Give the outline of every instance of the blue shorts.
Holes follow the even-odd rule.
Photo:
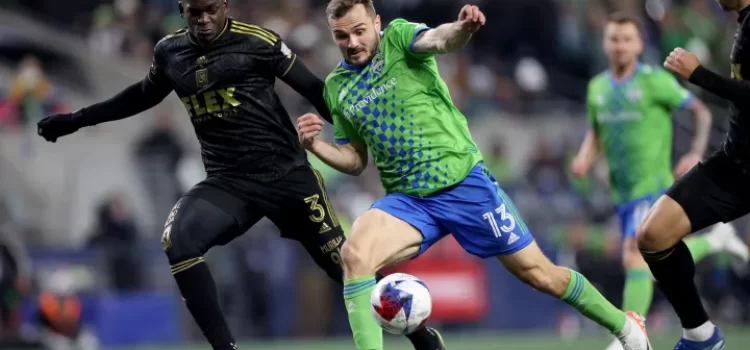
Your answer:
[[[660,191],[640,198],[617,205],[616,210],[620,222],[621,234],[624,238],[634,238],[637,230],[639,226],[646,216],[648,212],[664,191]]]
[[[476,256],[484,258],[515,253],[533,243],[533,237],[510,199],[498,186],[493,176],[485,168],[481,162],[468,175],[462,182],[438,193],[422,198],[400,193],[392,193],[376,201],[372,207],[386,212],[395,217],[408,223],[420,231],[424,238],[418,256],[447,235],[451,233],[466,251]]]

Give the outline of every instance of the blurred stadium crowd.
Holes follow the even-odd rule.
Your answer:
[[[377,0],[376,6],[386,21],[399,17],[432,25],[452,21],[463,3],[478,3],[488,16],[488,24],[462,53],[439,58],[440,67],[457,105],[466,115],[482,146],[487,164],[516,203],[538,240],[563,263],[574,265],[602,287],[612,300],[619,302],[622,278],[618,249],[619,233],[603,170],[589,180],[575,180],[568,174],[569,161],[580,143],[585,127],[583,99],[588,79],[606,68],[606,59],[601,52],[602,28],[609,12],[623,10],[641,14],[647,25],[645,62],[658,65],[674,47],[683,47],[698,54],[703,63],[722,73],[728,71],[727,57],[735,25],[735,15],[722,12],[711,0],[519,0],[515,1],[447,0]],[[198,156],[195,141],[174,127],[183,116],[165,110],[154,115],[154,127],[136,136],[131,150],[140,185],[149,200],[153,219],[140,218],[143,208],[134,208],[127,192],[115,187],[101,201],[77,250],[102,251],[100,272],[106,279],[95,278],[96,289],[119,291],[173,291],[165,260],[142,258],[157,254],[161,223],[176,200],[194,182],[195,172],[188,171]],[[347,332],[346,324],[334,319],[329,308],[338,309],[338,293],[294,245],[279,240],[270,224],[262,223],[250,234],[209,258],[215,269],[229,315],[242,336],[271,337]],[[166,34],[184,26],[174,0],[78,0],[74,3],[50,0],[17,0],[11,9],[83,39],[91,53],[101,59],[125,57],[149,64],[154,44]],[[230,0],[232,16],[267,27],[279,34],[313,71],[323,78],[341,58],[328,33],[323,11],[324,1],[298,0]],[[0,81],[0,133],[33,135],[34,124],[47,113],[81,107],[67,100],[63,75],[47,72],[44,61],[27,54],[22,59],[2,62],[16,71]],[[48,250],[29,230],[6,192],[0,176],[0,237],[9,237],[0,242],[0,312],[0,329],[19,330],[11,311],[20,295],[31,295],[47,287],[33,271],[28,255],[35,249]],[[719,255],[699,266],[701,286],[714,315],[725,322],[750,322],[750,269]],[[340,216],[350,222],[382,193],[374,167],[358,178],[336,173],[310,158],[321,169]],[[697,91],[715,111],[713,148],[720,144],[726,121],[726,103]],[[691,133],[691,118],[681,118],[675,117],[675,155],[682,154]],[[293,117],[311,108],[289,88],[281,84],[277,88]],[[301,289],[296,306],[284,304],[288,289]],[[656,308],[651,326],[670,323],[670,316],[659,317],[660,308]],[[750,228],[742,219],[736,225],[750,243]],[[443,258],[464,259],[463,253],[448,249]],[[51,148],[33,140],[35,152],[45,152]],[[313,313],[321,316],[311,321],[296,316]],[[18,148],[32,157],[31,146]],[[470,326],[486,325],[476,319]],[[187,316],[180,323],[192,325]],[[561,330],[566,322],[555,324]]]

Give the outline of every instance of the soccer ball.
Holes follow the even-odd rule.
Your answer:
[[[414,276],[401,273],[396,273],[383,278],[376,286],[371,295],[371,310],[379,325],[386,331],[393,334],[410,334],[426,323],[431,313],[432,307],[432,300],[431,295],[424,282]]]

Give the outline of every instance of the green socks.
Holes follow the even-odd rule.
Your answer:
[[[711,247],[709,242],[707,238],[702,235],[698,236],[694,236],[686,239],[684,241],[688,248],[693,258],[693,260],[696,264],[698,262],[710,254],[711,254]]]
[[[623,298],[623,311],[633,311],[645,316],[648,312],[652,302],[654,285],[649,268],[635,268],[626,270],[626,277]]]
[[[344,299],[355,344],[356,350],[383,350],[383,339],[382,330],[372,315],[370,309],[370,296],[376,285],[376,281],[374,275],[362,277],[344,281]]]
[[[626,316],[623,312],[613,305],[583,276],[577,272],[570,270],[571,276],[570,282],[562,300],[569,304],[586,317],[594,321],[616,335],[620,334],[623,330],[627,320]]]

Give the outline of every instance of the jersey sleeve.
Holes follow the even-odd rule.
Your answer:
[[[409,22],[403,19],[394,19],[389,25],[384,32],[385,40],[387,40],[395,46],[406,55],[417,58],[426,58],[433,55],[429,53],[423,53],[413,52],[414,44],[419,34],[432,28],[420,23]]]
[[[277,77],[282,78],[287,75],[287,74],[295,63],[297,59],[297,57],[286,44],[282,39],[277,36],[277,40],[273,48],[271,61],[271,65]]]
[[[593,129],[596,130],[598,125],[597,126],[596,105],[596,97],[595,90],[593,82],[589,84],[587,90],[586,104],[587,118],[588,125]]]
[[[348,144],[354,142],[363,143],[361,139],[355,130],[351,122],[339,111],[332,112],[333,116],[335,131],[334,137],[337,144]]]
[[[656,99],[659,103],[671,109],[679,109],[687,107],[694,99],[694,97],[692,93],[681,85],[673,75],[659,68],[652,78],[652,83],[651,90],[654,91]]]
[[[356,131],[350,120],[347,118],[337,102],[336,98],[338,91],[338,86],[329,80],[325,81],[324,93],[325,101],[331,113],[334,124],[335,133],[334,134],[335,142],[338,144],[348,144],[352,142],[362,143],[363,141]]]
[[[147,75],[147,80],[154,85],[160,88],[169,88],[171,91],[171,84],[166,73],[166,64],[163,41],[161,41],[154,47],[154,53],[152,63],[149,71]]]

